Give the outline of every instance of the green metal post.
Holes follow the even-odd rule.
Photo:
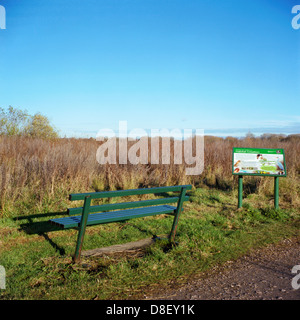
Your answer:
[[[274,177],[274,205],[275,209],[278,209],[279,207],[279,177]]]
[[[177,208],[175,214],[171,231],[169,238],[172,243],[175,243],[175,236],[179,219],[180,214],[182,210],[182,206],[183,204],[187,188],[182,188],[181,191],[178,202]]]
[[[82,215],[80,224],[79,229],[76,248],[74,257],[74,261],[75,263],[79,261],[80,259],[81,251],[84,237],[86,226],[90,208],[91,201],[91,197],[90,196],[86,196],[88,197],[85,197]]]
[[[244,176],[240,175],[238,177],[238,208],[241,208],[242,206],[243,190],[243,177]]]

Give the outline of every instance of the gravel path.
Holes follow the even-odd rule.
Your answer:
[[[292,280],[295,276],[300,274],[300,268],[297,273],[292,274],[292,268],[296,265],[300,265],[300,239],[295,239],[291,240],[285,240],[276,245],[270,245],[262,249],[254,251],[248,255],[243,257],[236,261],[228,261],[224,266],[215,268],[207,274],[200,275],[197,279],[188,280],[183,286],[170,289],[166,292],[158,293],[155,296],[147,297],[147,299],[160,300],[300,300],[300,288],[295,290],[292,286]],[[300,285],[300,278],[297,278],[296,283]]]

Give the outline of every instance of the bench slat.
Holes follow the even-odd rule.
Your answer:
[[[86,193],[70,194],[69,196],[69,200],[73,201],[78,200],[84,200],[85,196],[90,196],[92,200],[93,199],[107,198],[111,197],[128,196],[132,195],[151,194],[168,192],[172,192],[181,191],[182,188],[186,188],[186,190],[191,190],[193,186],[189,185],[183,185],[179,186],[174,186],[162,187],[150,188],[136,189],[124,190],[112,191],[96,192]]]
[[[144,207],[154,205],[158,205],[172,203],[178,202],[179,198],[180,197],[171,197],[169,198],[158,199],[150,200],[144,200],[140,201],[128,202],[109,204],[99,205],[95,206],[91,206],[89,210],[90,213],[95,213],[103,211],[108,211],[112,210],[125,209],[141,207]],[[76,208],[69,208],[67,212],[68,212],[69,215],[73,215],[82,214],[83,208],[84,207],[78,207]],[[183,201],[188,201],[190,197],[186,196]]]
[[[116,221],[122,221],[141,217],[157,215],[162,214],[174,214],[176,207],[168,205],[164,205],[160,206],[146,207],[142,208],[125,210],[102,213],[89,214],[87,222],[87,225],[101,224],[108,223]],[[81,214],[80,216],[76,216],[61,218],[54,219],[50,220],[50,222],[64,228],[64,229],[68,228],[79,227],[81,219]]]

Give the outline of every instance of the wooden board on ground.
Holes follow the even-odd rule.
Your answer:
[[[122,244],[109,246],[109,247],[98,248],[90,250],[87,250],[82,252],[82,256],[87,257],[92,257],[99,256],[105,254],[123,253],[128,252],[133,252],[149,246],[152,244],[154,244],[157,239],[166,238],[168,237],[166,236],[162,236],[164,237],[154,237],[146,239],[144,239],[133,242]]]

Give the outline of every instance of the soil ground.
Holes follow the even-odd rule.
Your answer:
[[[300,289],[293,288],[292,283],[293,278],[295,278],[294,282],[300,286],[300,237],[296,239],[287,239],[275,245],[269,245],[262,249],[252,251],[251,253],[235,261],[229,261],[221,267],[215,267],[207,273],[200,274],[193,278],[187,279],[185,283],[178,286],[175,281],[169,285],[169,289],[145,295],[144,299],[161,300],[300,300]],[[295,265],[299,265],[298,273],[292,273],[292,269]]]

